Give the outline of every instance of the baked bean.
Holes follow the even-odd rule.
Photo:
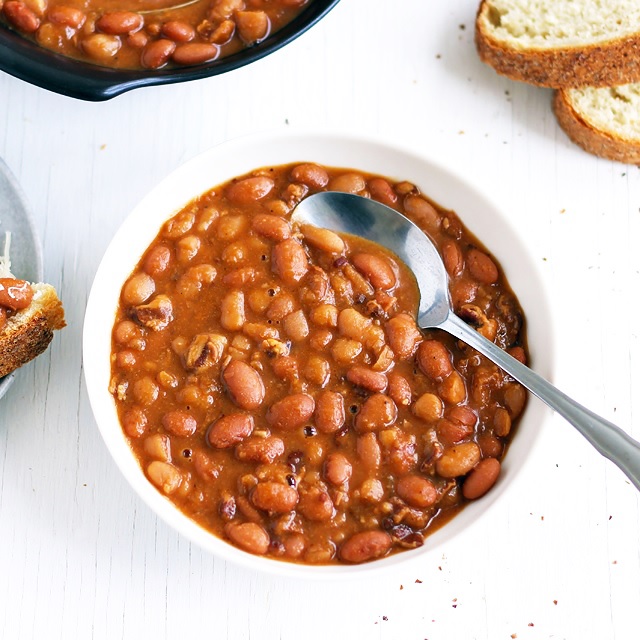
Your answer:
[[[237,289],[241,289],[247,285],[255,282],[259,277],[258,272],[252,267],[241,267],[226,274],[223,278],[223,282],[224,284]]]
[[[328,186],[328,191],[337,191],[355,194],[359,194],[365,191],[366,187],[366,182],[364,178],[361,174],[353,173],[345,173],[330,179]]]
[[[121,40],[116,36],[100,33],[96,33],[88,36],[81,40],[81,45],[84,52],[92,58],[98,61],[106,61],[112,58],[117,54],[121,47]]]
[[[70,27],[76,29],[82,26],[85,21],[86,17],[83,11],[73,7],[62,5],[57,5],[50,8],[47,13],[48,19],[55,23]]]
[[[517,383],[510,383],[505,386],[504,393],[504,398],[506,406],[509,411],[512,418],[515,418],[519,416],[523,410],[526,402],[526,392],[523,386]]]
[[[437,502],[438,494],[436,488],[430,480],[421,476],[413,475],[408,475],[400,478],[396,484],[396,490],[398,494],[405,502],[411,506],[419,508],[424,508],[433,506]]]
[[[436,470],[439,475],[445,478],[453,478],[465,475],[471,471],[476,466],[480,460],[481,454],[479,446],[473,442],[464,442],[450,447],[445,448],[442,456],[436,463]]]
[[[301,244],[292,237],[277,244],[272,251],[272,269],[286,284],[291,285],[299,282],[309,269],[309,263],[305,252]]]
[[[134,407],[124,414],[122,418],[122,425],[124,430],[127,435],[133,438],[139,438],[147,432],[148,424],[146,415],[140,408]]]
[[[463,483],[462,490],[464,497],[470,500],[476,499],[482,496],[493,487],[500,473],[501,467],[500,462],[494,458],[487,458],[480,461],[467,477]]]
[[[261,378],[257,371],[242,361],[233,359],[223,370],[222,377],[223,381],[230,396],[234,403],[239,407],[246,410],[252,410],[257,408],[262,404],[265,394],[265,388]]]
[[[384,497],[384,488],[381,482],[376,478],[367,478],[360,487],[357,492],[359,500],[362,502],[366,502],[372,504],[380,503]]]
[[[412,408],[414,414],[418,417],[427,422],[434,422],[443,416],[443,402],[438,396],[432,393],[425,393],[419,397]]]
[[[168,63],[176,48],[175,42],[168,39],[158,39],[150,42],[144,47],[140,57],[142,67],[150,69],[158,69],[164,66]]]
[[[299,510],[305,518],[312,521],[319,522],[325,522],[332,519],[335,513],[334,505],[329,493],[325,490],[318,487],[313,487],[300,493]]]
[[[197,427],[197,423],[194,417],[188,412],[181,410],[174,410],[164,414],[162,417],[162,427],[171,434],[180,437],[185,437],[195,434]]]
[[[342,238],[332,231],[323,228],[319,228],[312,225],[301,225],[300,229],[306,242],[317,249],[333,254],[342,254],[345,249],[345,244]]]
[[[142,328],[135,323],[129,320],[123,320],[117,324],[114,330],[114,338],[117,343],[133,348],[144,348],[144,333]]]
[[[192,260],[197,255],[201,245],[201,242],[198,236],[192,235],[184,237],[178,241],[177,245],[176,256],[180,263],[184,264]]]
[[[171,441],[169,436],[165,434],[155,433],[144,439],[144,450],[148,455],[157,460],[167,462],[171,462]]]
[[[441,224],[441,218],[434,206],[422,197],[411,194],[405,197],[404,202],[404,208],[407,214],[415,220],[420,226],[424,226],[429,231],[433,232],[437,231]]]
[[[473,432],[473,427],[462,423],[445,418],[439,421],[436,428],[437,435],[440,442],[445,445],[452,445],[460,442],[468,438]]]
[[[466,387],[463,379],[459,372],[454,370],[441,382],[439,390],[441,396],[444,401],[454,405],[462,402],[466,399]]]
[[[245,322],[245,297],[242,291],[235,290],[228,293],[223,299],[220,306],[221,311],[220,322],[223,328],[230,331],[236,331],[241,329]]]
[[[257,555],[263,555],[268,551],[270,542],[269,535],[261,525],[252,522],[238,523],[233,522],[227,524],[224,529],[225,534],[235,545],[247,552]]]
[[[373,560],[386,554],[390,549],[392,545],[391,537],[385,532],[377,530],[373,530],[353,534],[341,547],[339,553],[340,557],[344,562],[353,563],[361,563]]]
[[[231,447],[241,442],[251,434],[254,428],[254,420],[252,416],[247,414],[230,414],[220,418],[211,425],[207,433],[207,439],[210,445],[217,449],[222,449]]]
[[[286,316],[283,321],[283,327],[286,334],[293,342],[300,342],[309,336],[309,327],[305,316],[303,310],[298,310]]]
[[[383,392],[386,390],[388,383],[387,377],[385,374],[377,372],[363,366],[354,366],[348,371],[346,376],[347,380],[356,386],[360,387],[372,392]]]
[[[500,437],[504,437],[508,436],[511,429],[511,425],[512,421],[508,411],[501,407],[497,407],[493,417],[493,430],[495,434]]]
[[[270,302],[266,315],[269,320],[279,321],[284,319],[288,315],[292,313],[296,305],[295,299],[289,293],[281,293]]]
[[[179,214],[165,223],[164,234],[167,238],[174,240],[184,235],[189,232],[195,223],[196,217],[194,213],[190,211],[184,211]]]
[[[477,443],[481,450],[483,458],[493,457],[497,458],[502,455],[504,449],[503,445],[499,439],[491,435],[485,434],[477,437]]]
[[[142,49],[149,41],[149,36],[143,31],[136,31],[138,32],[131,33],[127,35],[125,41],[127,45],[133,48],[138,49]]]
[[[217,58],[220,52],[219,47],[210,43],[190,42],[177,46],[172,56],[173,61],[181,65],[193,65],[211,61]]]
[[[176,42],[188,42],[194,39],[196,32],[192,25],[185,22],[174,20],[170,20],[162,25],[161,32],[165,37]]]
[[[286,557],[296,559],[300,557],[305,551],[306,545],[305,537],[301,534],[297,533],[292,533],[292,534],[285,536],[283,540],[284,548],[284,553]]]
[[[31,303],[34,294],[32,289],[28,282],[22,280],[10,278],[0,278],[0,307],[14,311],[27,308]]]
[[[422,342],[417,349],[417,362],[420,369],[428,378],[438,381],[442,380],[451,374],[453,370],[450,353],[446,346],[436,340],[430,339]]]
[[[353,340],[362,340],[365,334],[371,325],[373,321],[354,309],[348,308],[340,310],[337,320],[337,325],[339,333],[344,336]]]
[[[169,266],[171,261],[171,250],[165,245],[157,245],[146,255],[143,261],[143,270],[152,277],[160,276],[165,273]]]
[[[111,35],[122,35],[139,30],[143,25],[144,20],[140,14],[128,11],[117,11],[103,14],[96,22],[97,29],[103,33]]]
[[[333,334],[330,330],[326,329],[322,329],[314,331],[310,334],[309,343],[310,348],[317,351],[324,351],[329,345],[333,339]]]
[[[178,469],[170,463],[156,460],[151,462],[147,468],[147,474],[150,480],[167,495],[171,495],[177,491],[182,483],[183,479],[182,475]]]
[[[376,288],[386,290],[392,289],[396,285],[397,279],[391,264],[385,258],[367,253],[357,253],[351,257],[354,265],[371,283]]]
[[[252,229],[259,235],[267,238],[276,242],[280,242],[287,239],[291,236],[291,229],[289,223],[285,220],[278,216],[266,214],[259,214],[254,217],[252,223]]]
[[[338,338],[333,343],[331,351],[332,356],[338,363],[345,364],[352,363],[362,351],[363,345],[359,341],[343,338]]]
[[[138,402],[144,406],[150,406],[157,400],[159,393],[159,388],[155,381],[150,376],[145,376],[135,381],[133,388],[133,396]]]
[[[449,275],[453,278],[458,276],[461,274],[464,267],[464,260],[461,249],[457,243],[452,240],[446,240],[442,246],[442,256],[445,267]]]
[[[330,454],[325,461],[324,470],[324,475],[329,482],[337,486],[346,484],[351,477],[353,471],[351,462],[349,460],[344,454],[339,452]]]
[[[117,366],[123,369],[133,369],[137,362],[136,354],[132,351],[126,350],[118,352],[116,358],[116,362]]]
[[[251,494],[251,501],[256,508],[273,513],[285,513],[289,512],[295,507],[298,502],[298,492],[292,487],[280,483],[267,481],[258,483],[253,490]]]
[[[241,461],[258,462],[265,464],[271,464],[278,458],[283,455],[285,448],[283,440],[276,436],[267,436],[265,437],[252,437],[242,441],[236,446],[235,453],[236,458]]]
[[[310,321],[319,326],[326,327],[336,327],[338,322],[338,311],[336,306],[332,304],[322,304],[312,309],[310,316]]]
[[[300,393],[286,396],[281,400],[271,405],[267,411],[266,415],[266,419],[269,425],[275,428],[290,431],[301,427],[308,423],[314,412],[315,406],[315,402],[312,396],[304,393]]]
[[[292,168],[291,175],[294,180],[315,189],[320,189],[325,187],[329,180],[328,172],[322,167],[318,165],[310,163],[304,163]]]
[[[270,24],[267,14],[263,11],[236,11],[234,17],[240,38],[248,45],[254,44],[262,40],[269,34]]]
[[[379,443],[375,433],[371,432],[358,436],[356,443],[356,449],[357,455],[365,469],[372,471],[379,468],[381,461],[381,451]]]
[[[331,367],[329,363],[325,358],[318,356],[310,356],[304,367],[303,374],[306,379],[313,384],[323,387],[329,382],[331,371]]]
[[[406,314],[399,314],[388,321],[385,326],[385,331],[389,345],[396,356],[401,360],[405,360],[413,356],[422,340],[422,335],[417,326],[415,320]]]
[[[274,189],[274,183],[271,178],[264,176],[253,176],[233,183],[226,189],[225,194],[227,198],[231,203],[239,205],[246,205],[264,198]]]
[[[460,278],[453,282],[450,287],[451,299],[454,310],[458,312],[462,305],[472,302],[476,297],[478,289],[478,285],[477,283],[466,278],[464,273]]]
[[[123,287],[122,296],[124,303],[131,305],[139,305],[144,303],[152,296],[155,291],[155,283],[152,277],[145,273],[141,272],[134,275]]]
[[[343,427],[345,420],[344,398],[340,393],[331,391],[324,390],[317,395],[315,403],[315,410],[314,421],[318,430],[323,433],[334,433]]]
[[[378,431],[394,424],[396,420],[398,411],[396,405],[390,397],[380,393],[376,393],[368,398],[363,404],[355,419],[354,425],[358,433],[366,433],[372,431]]]
[[[508,349],[507,351],[510,355],[523,364],[526,364],[527,362],[525,350],[520,346],[515,346]]]
[[[493,261],[487,254],[482,252],[477,249],[471,248],[467,254],[467,263],[471,276],[483,284],[493,284],[498,280],[499,274],[496,264]]]
[[[396,205],[398,198],[391,185],[386,179],[380,178],[371,178],[368,183],[369,188],[372,198],[388,206],[392,207]]]
[[[9,23],[18,29],[26,33],[33,33],[37,31],[40,26],[40,20],[36,14],[23,2],[12,0],[7,0],[2,7],[2,9]]]
[[[400,374],[392,370],[388,375],[388,395],[390,396],[397,406],[407,407],[411,405],[412,397],[412,392],[410,384],[406,378]]]
[[[475,411],[471,407],[464,405],[451,407],[447,412],[447,418],[454,422],[458,422],[466,426],[474,428],[477,423],[478,417]]]

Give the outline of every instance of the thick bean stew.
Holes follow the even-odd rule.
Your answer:
[[[291,211],[306,195],[323,190],[346,191],[375,198],[405,213],[434,238],[450,276],[451,295],[456,312],[488,338],[524,362],[523,314],[497,263],[452,213],[432,204],[415,185],[355,171],[304,163],[261,169],[217,187],[193,201],[165,224],[123,287],[113,333],[111,388],[124,431],[149,481],[202,527],[248,552],[303,563],[360,563],[423,544],[426,535],[453,516],[466,502],[480,497],[494,485],[501,469],[500,461],[527,399],[524,389],[475,351],[438,330],[421,331],[414,322],[419,297],[413,275],[389,251],[362,239],[290,222]]]
[[[192,65],[208,62],[237,52],[244,48],[260,42],[295,18],[312,0],[41,0],[0,0],[0,16],[12,27],[33,38],[42,46],[68,56],[111,67],[156,69],[169,65]]]

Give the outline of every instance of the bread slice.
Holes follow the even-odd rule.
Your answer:
[[[640,82],[617,87],[599,88],[590,87],[557,91],[554,96],[553,109],[560,125],[570,139],[587,151],[601,157],[629,164],[640,164]]]
[[[476,18],[476,46],[481,59],[501,74],[513,79],[541,86],[556,88],[613,86],[640,81],[640,3],[636,0],[482,0]]]
[[[30,285],[34,293],[33,298],[29,306],[10,315],[0,329],[0,377],[4,377],[19,367],[25,364],[39,355],[48,347],[53,337],[53,332],[66,326],[63,307],[53,286],[47,284],[39,283]],[[8,233],[5,243],[4,255],[0,255],[0,277],[12,277],[8,253],[9,237]]]

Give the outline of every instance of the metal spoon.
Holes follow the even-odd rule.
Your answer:
[[[458,338],[491,360],[570,423],[604,456],[616,464],[627,476],[636,488],[640,490],[640,444],[615,425],[598,416],[564,394],[540,376],[485,338],[453,313],[449,297],[447,273],[438,251],[425,233],[399,212],[376,201],[356,195],[337,192],[321,192],[302,200],[292,215],[293,221],[304,222],[320,227],[363,237],[382,245],[397,255],[414,273],[421,296],[417,320],[420,328],[439,328]]]

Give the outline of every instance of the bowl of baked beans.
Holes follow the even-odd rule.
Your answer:
[[[393,253],[366,240],[296,223],[291,217],[298,203],[317,191],[345,191],[376,199],[412,218],[437,245],[449,273],[451,304],[462,318],[495,343],[546,376],[551,376],[553,347],[549,309],[535,260],[508,218],[485,192],[424,152],[361,136],[284,130],[238,139],[209,150],[174,171],[133,210],[114,237],[97,271],[87,307],[84,329],[84,369],[91,406],[106,445],[127,480],[147,505],[186,538],[224,559],[260,570],[301,576],[334,577],[386,568],[445,547],[456,534],[464,535],[507,490],[528,458],[547,413],[519,384],[469,347],[438,330],[422,330],[415,321],[419,297],[413,275]]]
[[[195,80],[225,73],[256,61],[288,44],[319,21],[337,4],[338,0],[136,0],[77,1],[73,0],[3,0],[0,4],[0,69],[37,86],[72,97],[93,101],[106,100],[134,88]]]

